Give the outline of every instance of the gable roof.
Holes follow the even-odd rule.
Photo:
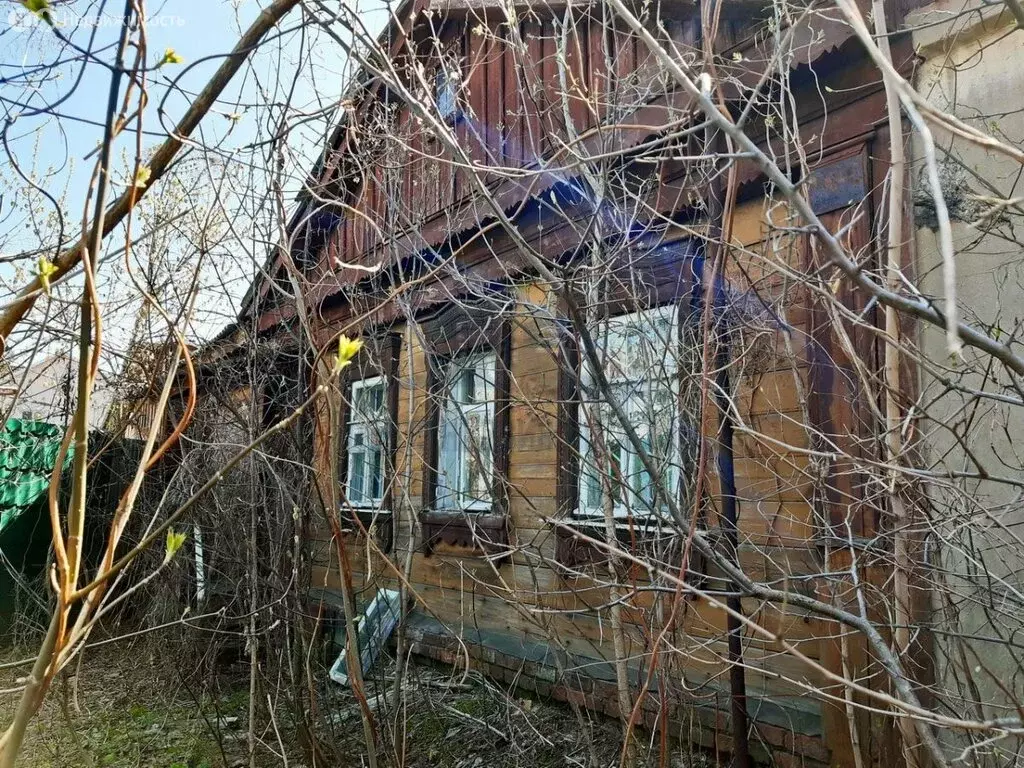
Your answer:
[[[393,235],[375,247],[398,258],[439,247],[451,237],[493,219],[493,214],[472,195],[457,201],[440,215]],[[674,118],[692,106],[683,93],[669,87],[648,103],[638,106],[635,113],[608,126],[596,126],[595,138],[607,140],[608,131],[615,131],[615,143],[627,149],[647,142]],[[792,51],[788,61],[790,68],[812,65],[824,56],[844,49],[854,32],[841,19],[819,14],[805,14],[792,31]],[[419,12],[445,10],[472,14],[504,10],[505,0],[405,0],[378,41],[393,54],[404,43]],[[732,51],[744,53],[733,62],[723,64],[723,81],[731,80],[730,88],[747,88],[758,84],[763,63],[774,56],[772,36],[756,38],[751,36],[722,51],[724,59]],[[496,202],[507,212],[564,180],[563,175],[544,173],[537,162],[532,178],[499,177],[491,186]],[[338,121],[305,185],[289,227],[290,234],[306,214],[313,198],[308,190],[324,183],[324,176],[333,170],[332,156],[341,147],[354,110],[339,110]],[[267,294],[267,276],[277,273],[284,255],[280,248],[257,281],[261,285],[250,289],[242,315],[255,310],[267,315],[257,326],[262,332],[292,315],[287,307],[265,310],[258,299]],[[364,270],[340,269],[333,280],[313,286],[307,298],[310,306],[314,308],[349,284],[366,277]],[[375,91],[374,77],[364,71],[355,78],[345,97],[353,102]],[[754,14],[756,7],[766,6],[766,0],[726,0],[731,12]],[[517,8],[542,8],[546,11],[563,9],[570,5],[585,7],[588,3],[560,2],[556,4],[512,1]],[[890,0],[889,4],[897,15],[919,0]],[[682,0],[674,5],[695,12],[697,4]]]

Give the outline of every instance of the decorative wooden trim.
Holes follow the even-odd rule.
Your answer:
[[[868,196],[866,164],[869,160],[864,152],[858,151],[838,159],[832,159],[813,168],[807,180],[809,191],[809,201],[815,214],[822,215],[857,204]]]
[[[429,347],[427,351],[427,405],[424,452],[422,509],[419,515],[423,532],[422,548],[425,555],[430,555],[438,542],[443,542],[493,554],[509,551],[509,494],[508,479],[511,443],[511,406],[510,397],[512,362],[512,321],[510,316],[496,317],[493,308],[455,306],[446,310],[423,324]],[[436,510],[439,452],[439,423],[443,399],[444,367],[456,357],[472,353],[490,347],[495,353],[495,400],[493,434],[493,472],[492,503],[490,512]]]
[[[425,356],[427,373],[426,378],[426,416],[424,432],[422,506],[424,510],[432,510],[436,503],[437,469],[439,454],[438,438],[439,434],[439,419],[442,394],[439,390],[443,384],[444,378],[440,369],[444,363],[428,352]]]
[[[592,539],[605,540],[604,520],[598,518],[576,518],[556,527],[555,558],[558,565],[568,569],[607,569],[610,565],[618,572],[625,574],[634,563],[630,560],[616,556],[576,535],[575,531]],[[616,526],[617,545],[625,551],[650,561],[655,561],[675,568],[679,568],[686,537],[676,531],[638,521],[631,526],[620,523]],[[707,581],[707,559],[695,550],[691,549],[689,564],[685,578],[687,582],[700,587]]]
[[[511,438],[511,392],[512,344],[512,321],[507,317],[502,319],[498,347],[496,351],[495,382],[495,399],[493,449],[492,511],[502,515],[507,515],[509,511],[509,481]]]
[[[577,508],[579,492],[579,435],[579,386],[580,356],[577,341],[570,324],[563,322],[559,334],[557,390],[558,394],[556,436],[556,508],[560,517],[567,517]]]
[[[813,301],[807,301],[807,343],[806,348],[808,412],[817,437],[812,443],[823,441],[840,445],[840,456],[824,467],[824,480],[815,484],[811,504],[821,528],[816,535],[844,539],[848,536],[869,538],[877,531],[880,518],[875,505],[865,503],[869,477],[859,468],[873,460],[874,441],[868,439],[877,427],[869,401],[870,393],[865,391],[843,346],[837,343],[832,317]],[[854,250],[872,246],[880,202],[872,193],[872,181],[869,175],[866,180],[867,197],[850,205],[821,214],[822,222],[832,231],[844,226],[844,241]],[[870,157],[887,149],[874,143],[878,135],[873,132],[822,157],[813,169],[826,172],[842,161],[848,169],[859,166],[872,170]],[[875,335],[859,327],[846,328],[860,364],[873,371],[881,371],[881,342]],[[866,328],[880,325],[879,310],[854,288],[843,281],[835,298],[855,314],[863,317]],[[821,267],[821,254],[812,249],[808,238],[802,244],[805,267],[809,274]],[[864,269],[877,267],[879,252],[871,248]],[[869,214],[853,218],[854,209]]]
[[[509,516],[504,513],[453,512],[434,510],[422,510],[419,516],[423,533],[423,551],[426,556],[430,556],[438,545],[442,543],[468,549],[490,555],[510,555]]]
[[[505,308],[493,301],[474,305],[452,304],[428,319],[422,321],[423,330],[431,353],[440,358],[452,358],[473,352],[482,348],[490,348],[500,354],[506,331],[507,318],[498,315]]]
[[[338,459],[337,463],[338,473],[336,480],[343,493],[347,482],[348,456],[347,446],[348,440],[349,405],[351,398],[352,381],[356,380],[352,376],[352,367],[350,366],[338,374],[338,385],[341,393],[338,410],[338,438],[336,446],[330,446],[329,449],[336,449],[338,453]]]
[[[402,347],[402,338],[397,332],[388,336],[385,378],[388,387],[387,392],[388,413],[390,417],[386,471],[385,496],[383,502],[385,509],[393,512],[395,508],[395,489],[398,460],[399,427],[398,423],[400,378],[400,362]],[[389,538],[389,550],[391,542]]]
[[[697,269],[703,258],[702,242],[697,237],[684,237],[670,242],[659,242],[645,251],[641,248],[627,249],[609,265],[603,285],[603,295],[599,311],[602,316],[613,316],[638,312],[672,303],[679,303],[691,296],[702,279]]]

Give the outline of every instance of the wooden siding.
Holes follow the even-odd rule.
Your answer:
[[[461,64],[460,115],[453,130],[457,140],[488,185],[505,188],[504,203],[511,205],[565,177],[574,152],[612,151],[628,147],[657,130],[657,122],[644,115],[642,131],[630,130],[630,117],[649,104],[666,99],[663,75],[634,36],[603,17],[602,5],[573,10],[566,26],[560,16],[529,15],[514,26],[487,17],[451,20],[444,27],[441,40],[453,48]],[[471,201],[477,189],[442,141],[424,129],[422,121],[401,103],[395,116],[387,119],[395,138],[389,151],[368,137],[381,131],[379,103],[370,98],[355,118],[361,143],[344,142],[328,166],[332,171],[322,183],[325,190],[350,189],[347,205],[356,211],[341,212],[341,223],[327,247],[319,275],[332,274],[340,264],[376,264],[382,259],[380,233],[366,222],[385,223],[384,208],[393,227],[388,236],[409,232],[415,247],[430,246],[479,222],[488,212]],[[695,51],[699,41],[699,19],[690,14],[685,18],[665,18],[659,37],[682,52]],[[753,16],[744,21],[724,21],[722,37],[727,43],[748,38],[756,26]],[[437,62],[436,46],[419,58],[429,76]],[[380,161],[384,156],[397,177],[386,185]],[[529,175],[512,177],[503,170],[512,168],[533,171]],[[570,150],[570,144],[589,134],[589,143]],[[599,136],[591,129],[606,124]]]
[[[734,449],[741,567],[754,579],[781,582],[841,605],[852,595],[829,585],[823,575],[850,568],[849,562],[826,547],[848,523],[854,536],[870,537],[880,522],[865,511],[866,483],[851,462],[820,463],[813,451],[835,444],[854,457],[869,458],[875,427],[872,394],[849,383],[875,374],[879,355],[874,335],[839,318],[791,275],[824,267],[809,241],[790,230],[785,206],[765,204],[756,167],[740,165],[741,203],[733,214],[727,280],[736,293],[769,308],[770,321],[746,323],[738,333],[733,373],[738,420]],[[423,505],[428,426],[426,358],[417,338],[392,306],[375,308],[374,319],[402,338],[398,361],[397,442],[389,495],[395,501],[396,548],[385,557],[379,547],[353,534],[345,539],[360,595],[399,583],[395,569],[412,553],[411,583],[418,607],[461,636],[467,629],[498,630],[599,660],[612,657],[607,588],[586,574],[568,574],[557,562],[555,529],[548,520],[558,517],[573,494],[560,484],[559,466],[577,445],[560,442],[563,387],[555,326],[524,308],[559,306],[543,285],[527,279],[513,240],[500,234],[463,257],[461,274],[502,281],[511,271],[523,279],[512,329],[508,516],[514,550],[500,565],[467,548],[440,545],[426,556],[412,523]],[[542,155],[556,160],[566,141],[643,103],[656,72],[630,35],[606,31],[592,6],[566,36],[565,73],[572,98],[563,105],[556,97],[556,23],[548,18],[525,18],[514,30],[498,25],[493,34],[451,33],[467,67],[463,97],[474,124],[457,126],[458,138],[502,202],[519,200],[552,184],[558,175],[540,172],[503,198],[501,168],[529,168]],[[871,268],[877,199],[874,189],[884,177],[888,137],[876,127],[885,110],[875,73],[857,59],[836,56],[827,72],[834,93],[824,105],[815,81],[799,101],[801,129],[813,137],[806,161],[818,175],[852,157],[861,162],[865,192],[860,199],[821,213],[831,227],[853,223],[845,232],[847,244]],[[400,109],[395,122],[410,151],[389,195],[381,173],[367,173],[350,202],[379,226],[398,222],[388,253],[408,254],[481,222],[465,170],[454,169],[440,143],[418,129],[415,117]],[[824,725],[827,745],[792,750],[844,766],[854,764],[846,711],[836,703],[806,696],[811,686],[841,695],[820,670],[785,653],[781,644],[746,630],[743,648],[750,691],[811,709]],[[704,599],[688,599],[670,637],[676,651],[669,665],[695,696],[717,701],[728,680],[723,609]],[[869,674],[872,662],[861,644],[850,638],[849,670],[842,669],[838,626],[814,616],[744,600],[744,611],[833,674]],[[344,269],[326,274],[311,296],[320,310],[316,330],[321,345],[374,303],[372,298],[349,294],[328,304],[319,302],[366,274]],[[629,656],[645,660],[662,617],[655,593],[640,590],[624,602]],[[379,237],[357,216],[349,216],[331,244],[331,258],[368,265],[383,260]],[[688,204],[692,190],[685,165],[664,164],[650,202],[652,210],[672,215]],[[339,588],[336,546],[324,527],[311,542],[314,587]],[[650,302],[677,300],[684,295],[685,258],[650,268]],[[544,251],[554,257],[577,244],[564,221],[543,229]],[[884,735],[858,714],[859,741],[874,755],[891,755]],[[329,484],[326,411],[321,409],[316,430],[318,478]],[[861,298],[840,280],[835,293],[846,307],[875,319]],[[695,25],[681,21],[668,26],[669,37],[683,47],[697,43]],[[603,147],[616,150],[649,134],[638,130],[602,134]],[[729,23],[724,34],[741,46],[751,24]],[[521,234],[532,244],[541,241],[540,222],[523,222]],[[457,285],[447,284],[415,309],[434,307]],[[864,583],[881,585],[886,575],[875,572],[862,562]],[[705,438],[716,439],[714,417],[702,425]],[[713,499],[721,493],[712,471],[708,492]],[[629,301],[617,301],[614,311],[629,310]]]
[[[462,548],[442,548],[426,557],[409,533],[408,514],[419,509],[422,493],[426,377],[425,358],[416,341],[402,350],[399,368],[399,442],[396,478],[406,486],[395,497],[407,499],[407,505],[398,511],[399,541],[389,561],[401,564],[408,549],[414,550],[411,580],[419,606],[457,630],[465,626],[496,628],[549,641],[553,632],[569,651],[606,658],[611,656],[607,609],[608,589],[583,576],[569,577],[556,566],[554,529],[544,519],[556,517],[558,358],[551,324],[521,313],[514,324],[512,357],[510,483],[509,513],[516,547],[509,564],[497,566]],[[736,467],[740,512],[741,562],[754,577],[791,578],[823,573],[815,541],[812,483],[804,455],[743,436],[736,443]],[[742,418],[798,448],[808,444],[794,393],[794,377],[806,377],[806,369],[782,364],[743,376],[738,395]],[[689,656],[685,666],[702,681],[728,675],[724,655],[725,619],[722,609],[700,600],[690,600],[675,639]],[[745,653],[751,667],[750,688],[794,697],[804,692],[800,682],[824,683],[819,672],[783,654],[781,646],[747,632]],[[822,657],[821,640],[826,634],[822,620],[750,602],[746,609],[813,659]],[[390,565],[362,541],[347,541],[361,591],[399,583]],[[647,628],[655,623],[651,593],[642,593],[626,602],[631,654],[643,654],[648,646]],[[323,538],[315,547],[318,567],[314,571],[313,586],[339,587],[333,544]],[[545,304],[545,294],[539,286],[522,288],[524,303]],[[763,212],[757,203],[742,207],[737,216],[745,225]],[[532,609],[556,609],[566,613],[532,614]],[[792,430],[772,425],[792,422]]]
[[[756,295],[776,316],[775,324],[745,326],[736,345],[744,350],[733,373],[739,419],[734,449],[739,516],[739,562],[752,578],[793,582],[814,593],[840,561],[823,558],[835,524],[851,520],[857,533],[872,531],[878,522],[859,513],[862,491],[845,467],[829,467],[823,480],[808,453],[824,441],[850,445],[870,433],[871,421],[863,393],[835,388],[846,377],[833,376],[825,387],[819,368],[824,358],[840,375],[851,364],[838,347],[839,326],[830,325],[809,290],[792,286],[783,273],[806,268],[812,255],[806,239],[778,227],[787,225],[785,209],[756,197],[737,207],[731,224],[733,250],[726,277],[737,294]],[[496,565],[463,548],[441,546],[427,557],[410,531],[410,517],[422,504],[427,375],[423,350],[400,322],[391,329],[405,339],[399,356],[398,437],[395,498],[406,500],[397,511],[397,548],[387,559],[360,538],[346,540],[360,593],[398,583],[394,569],[412,549],[411,583],[419,607],[458,634],[468,629],[501,631],[549,643],[585,657],[611,659],[607,588],[585,575],[568,575],[557,563],[555,530],[547,521],[559,515],[559,355],[554,324],[520,309],[513,323],[509,516],[515,551],[504,565]],[[813,710],[828,731],[834,765],[845,765],[851,749],[845,710],[833,703],[807,698],[807,687],[829,687],[822,671],[785,653],[782,645],[747,630],[743,645],[751,696],[763,694]],[[670,667],[687,681],[691,693],[715,700],[728,680],[723,610],[701,599],[689,599],[671,640],[677,650]],[[828,670],[841,673],[836,624],[800,612],[744,601],[745,611]],[[659,616],[652,593],[639,591],[624,603],[630,657],[645,659]],[[878,137],[849,119],[837,133],[838,152],[824,153],[819,162],[824,168],[840,157],[877,155]],[[848,230],[849,246],[869,253],[873,199],[870,195],[828,215],[837,223],[859,214],[865,222]],[[314,586],[339,587],[334,545],[325,538],[315,542]],[[535,283],[520,287],[519,306],[557,306],[543,286]],[[874,364],[873,342],[847,328],[868,365]],[[862,745],[884,738],[866,722],[858,722]],[[853,642],[850,653],[858,670],[871,667],[866,653]],[[325,332],[343,322],[344,308],[326,319]],[[881,583],[884,577],[865,569],[864,581]],[[705,438],[715,439],[714,420],[704,424]],[[708,490],[713,498],[720,492],[713,472]],[[858,306],[856,295],[840,295],[851,306]]]

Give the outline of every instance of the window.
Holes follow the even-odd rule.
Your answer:
[[[661,483],[647,471],[608,402],[598,395],[593,369],[584,361],[582,369],[582,406],[579,419],[581,468],[579,514],[587,516],[602,516],[609,499],[615,518],[667,515],[666,491],[678,496],[681,476],[680,421],[677,378],[679,349],[675,306],[668,306],[602,320],[592,331],[612,395],[624,410],[661,476]]]
[[[348,503],[354,506],[379,506],[384,498],[386,454],[390,424],[386,395],[385,377],[378,376],[352,382],[351,401],[348,411],[347,436],[347,462],[346,495]]]
[[[453,122],[457,116],[458,108],[457,98],[458,94],[459,80],[452,65],[446,63],[439,67],[435,76],[435,98],[440,118],[446,122]]]
[[[428,397],[424,441],[422,508],[419,513],[422,535],[422,551],[429,556],[440,544],[504,559],[510,552],[509,520],[508,465],[511,433],[509,395],[510,388],[512,324],[508,312],[508,295],[497,291],[490,297],[469,297],[465,301],[447,305],[422,321],[427,345],[427,379]]]
[[[496,359],[494,353],[486,352],[456,358],[449,363],[438,432],[439,450],[439,470],[437,480],[437,506],[442,509],[475,510],[489,510],[492,502],[492,483],[494,471],[493,441],[495,412],[495,379]]]

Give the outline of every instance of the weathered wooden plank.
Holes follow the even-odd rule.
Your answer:
[[[541,81],[543,92],[540,126],[542,136],[541,147],[544,154],[557,150],[561,145],[560,139],[565,136],[565,121],[562,115],[562,98],[558,72],[558,44],[555,27],[550,21],[545,21],[541,27]]]
[[[503,71],[501,99],[502,125],[502,146],[500,159],[503,166],[518,167],[523,138],[525,115],[523,102],[520,92],[520,73],[523,62],[521,51],[518,46],[521,41],[522,25],[518,23],[511,27],[503,25],[501,30],[502,38],[501,50]]]
[[[557,48],[565,54],[558,59],[564,62],[564,71],[560,76],[564,81],[564,86],[560,85],[563,99],[566,103],[568,119],[571,124],[566,133],[566,138],[574,138],[584,133],[593,123],[593,118],[589,103],[590,95],[590,82],[588,74],[589,35],[590,23],[589,14],[582,10],[578,15],[574,14],[569,17],[569,23],[562,33]]]
[[[737,409],[746,418],[761,414],[794,414],[799,412],[801,407],[799,394],[801,388],[797,386],[797,376],[804,392],[806,393],[806,367],[796,370],[776,371],[747,377],[739,383],[736,398]]]
[[[480,24],[471,20],[468,25],[467,55],[464,79],[464,92],[468,108],[467,113],[460,122],[460,129],[465,125],[466,148],[472,161],[478,164],[486,164],[488,160],[489,140],[492,128],[489,122],[489,114],[487,109],[488,91],[490,84],[488,74],[488,54],[490,46],[488,34]],[[468,181],[468,177],[460,176],[462,188],[461,194],[467,194],[471,188]]]
[[[636,67],[637,55],[637,41],[635,35],[620,25],[615,25],[613,29],[614,41],[614,56],[615,68],[613,74],[613,90],[610,95],[611,113],[617,118],[621,116],[623,112],[622,106],[628,102],[630,91],[630,80]]]
[[[800,502],[763,500],[755,502],[741,501],[739,505],[739,534],[741,541],[747,544],[769,544],[780,547],[813,546],[816,532],[812,511],[809,504]]]
[[[487,153],[487,163],[490,167],[503,165],[505,129],[504,98],[506,48],[503,40],[504,30],[494,24],[486,33],[484,52],[486,70],[485,117],[485,127],[484,136]]]
[[[522,143],[515,149],[517,165],[526,166],[533,164],[542,156],[543,148],[542,123],[540,117],[544,104],[543,90],[544,74],[542,62],[543,54],[542,25],[533,19],[522,22],[521,28],[526,50],[519,82],[520,92],[519,104],[524,112]]]

